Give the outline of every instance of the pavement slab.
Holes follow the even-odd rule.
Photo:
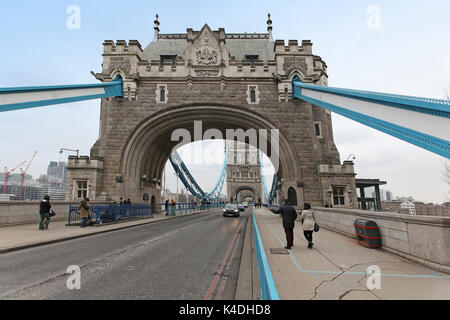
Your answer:
[[[431,299],[450,300],[450,275],[441,273],[424,266],[381,249],[368,249],[358,244],[356,240],[338,233],[323,228],[313,235],[314,249],[307,249],[307,242],[304,238],[301,224],[298,220],[294,232],[294,247],[289,251],[289,255],[275,255],[270,253],[270,248],[284,247],[286,243],[281,217],[264,208],[255,210],[255,216],[269,263],[279,295],[281,300],[389,300],[426,300]],[[367,268],[376,266],[380,271],[380,287],[375,289],[368,289],[368,281],[373,272]],[[371,276],[369,284],[375,283]]]

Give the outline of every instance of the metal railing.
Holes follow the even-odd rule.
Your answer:
[[[99,224],[120,221],[126,220],[137,219],[149,218],[153,217],[154,209],[152,205],[92,205],[90,209],[91,211],[91,221],[95,224]],[[81,222],[79,205],[70,205],[69,208],[68,221],[68,225],[69,225]]]
[[[176,205],[172,206],[173,205],[168,205],[167,210],[165,204],[161,204],[161,210],[168,216],[174,216],[187,214],[197,212],[203,211],[216,208],[222,208],[226,206],[226,204],[220,203],[201,204],[187,203],[177,203]]]
[[[255,244],[257,259],[259,274],[260,284],[261,300],[280,300],[274,281],[267,259],[261,237],[258,228],[256,221],[254,211],[252,214]]]

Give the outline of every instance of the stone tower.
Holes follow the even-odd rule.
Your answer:
[[[251,197],[256,203],[259,199],[264,200],[261,196],[262,192],[262,184],[260,164],[258,150],[254,147],[242,142],[226,140],[226,146],[228,147],[227,168],[227,194],[228,200],[233,202],[237,200],[240,202],[246,197]]]
[[[314,206],[322,206],[337,199],[338,207],[353,208],[357,206],[355,176],[352,162],[341,163],[340,156],[334,142],[331,113],[310,103],[292,99],[292,79],[298,77],[302,82],[324,86],[328,84],[327,65],[321,57],[313,53],[312,41],[272,40],[272,20],[266,33],[226,33],[224,27],[214,31],[206,24],[199,30],[187,29],[185,33],[161,34],[159,22],[155,21],[155,39],[144,48],[135,40],[104,41],[102,71],[93,75],[100,81],[109,82],[119,77],[123,80],[123,97],[102,99],[101,105],[99,138],[92,148],[89,156],[69,157],[66,193],[66,200],[78,200],[78,195],[86,192],[93,201],[119,201],[120,197],[129,198],[135,203],[161,203],[161,181],[165,165],[172,151],[182,141],[172,141],[172,134],[179,129],[195,138],[195,122],[202,122],[201,139],[210,139],[211,132],[224,138],[228,129],[241,130],[279,130],[279,150],[277,174],[280,183],[278,193],[279,199],[295,199],[300,208],[306,201]],[[261,193],[257,180],[260,175],[259,168],[248,166],[248,180],[255,179],[255,193]],[[229,178],[234,179],[230,165]]]

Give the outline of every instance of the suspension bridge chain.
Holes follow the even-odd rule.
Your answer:
[[[303,83],[298,77],[294,77],[293,84],[293,98],[302,100],[326,109],[410,143],[444,157],[450,158],[450,100],[445,100],[374,92],[328,87]]]
[[[169,158],[173,168],[188,191],[197,198],[205,200],[214,201],[218,199],[223,189],[224,183],[226,179],[226,172],[228,152],[228,147],[225,153],[225,157],[224,161],[219,178],[217,182],[210,192],[204,192],[190,172],[177,151],[173,152]]]

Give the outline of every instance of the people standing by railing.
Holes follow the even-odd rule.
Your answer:
[[[81,227],[82,228],[86,227],[86,224],[91,218],[90,202],[89,198],[85,198],[80,204],[79,208],[80,208]]]
[[[170,208],[171,208],[170,212],[171,210],[170,215],[172,216],[176,216],[176,203],[174,199],[171,199]]]

